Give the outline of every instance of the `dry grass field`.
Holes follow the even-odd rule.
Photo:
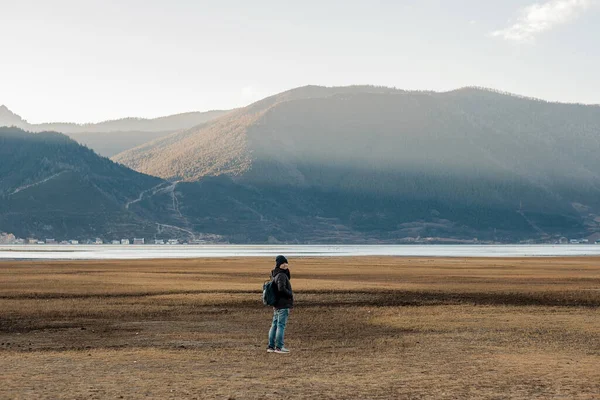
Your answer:
[[[441,259],[380,257],[376,258],[318,258],[290,259],[296,306],[290,317],[285,343],[292,351],[291,355],[266,354],[266,338],[272,311],[260,303],[259,288],[270,272],[272,261],[265,258],[79,262],[0,262],[0,399],[129,399],[134,398],[213,399],[596,399],[600,398],[600,258],[512,259]]]

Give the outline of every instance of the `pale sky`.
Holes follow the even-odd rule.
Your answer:
[[[275,0],[0,0],[0,102],[32,123],[61,121],[70,122],[92,122],[125,117],[155,117],[183,112],[235,108],[282,91],[309,84],[329,86],[367,84],[440,91],[466,86],[483,86],[554,101],[600,104],[600,0],[307,0],[297,1]]]

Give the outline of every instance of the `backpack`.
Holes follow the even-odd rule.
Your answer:
[[[271,280],[264,283],[263,286],[263,293],[262,297],[263,301],[263,304],[269,306],[274,306],[276,302],[276,290],[274,281],[274,277]]]

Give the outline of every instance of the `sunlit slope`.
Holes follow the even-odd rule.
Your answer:
[[[600,108],[595,106],[556,104],[474,88],[467,88],[447,93],[409,92],[385,88],[359,86],[342,88],[305,87],[271,97],[202,126],[170,136],[122,154],[115,159],[139,171],[173,180],[198,181],[208,176],[229,175],[239,184],[248,185],[267,193],[295,191],[297,197],[285,200],[286,206],[298,209],[296,202],[310,208],[312,216],[333,217],[344,226],[364,230],[388,230],[391,235],[475,235],[494,236],[499,232],[520,232],[524,235],[541,236],[577,231],[587,235],[597,228],[596,216],[600,207],[600,164],[596,155],[600,150]],[[409,229],[406,224],[415,224],[428,229]]]

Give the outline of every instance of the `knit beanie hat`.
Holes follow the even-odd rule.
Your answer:
[[[276,267],[280,267],[283,264],[287,264],[288,262],[288,260],[282,255],[278,255],[276,258]]]

